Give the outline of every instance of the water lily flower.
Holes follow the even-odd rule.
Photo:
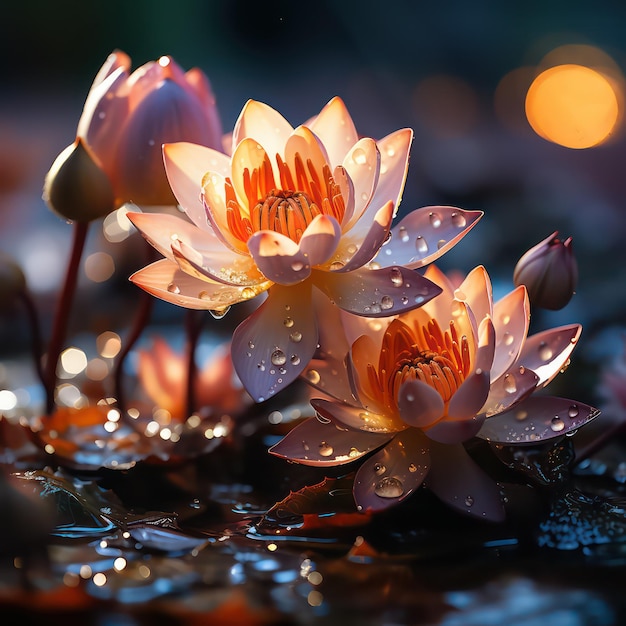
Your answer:
[[[527,251],[519,260],[514,271],[514,282],[516,286],[523,284],[527,287],[530,300],[534,305],[551,310],[557,310],[563,308],[570,300],[575,292],[578,276],[578,267],[573,251],[571,236],[564,240],[558,239],[558,230],[545,239]]]
[[[222,135],[221,124],[214,97],[207,76],[196,67],[186,72],[170,57],[166,56],[147,63],[130,73],[131,62],[129,56],[119,50],[110,55],[97,75],[88,94],[78,126],[77,134],[98,164],[110,179],[118,206],[128,201],[148,205],[167,205],[176,203],[166,178],[162,157],[162,144],[175,141],[192,141],[221,150]]]
[[[527,289],[522,285],[494,303],[490,279],[482,265],[472,270],[457,288],[433,265],[424,274],[443,289],[441,294],[418,309],[383,319],[371,320],[343,315],[343,331],[339,320],[324,326],[330,351],[318,362],[313,361],[304,375],[314,386],[337,399],[315,399],[311,402],[318,415],[297,426],[269,452],[302,464],[325,466],[347,464],[377,450],[359,468],[354,479],[354,498],[362,511],[378,511],[400,502],[425,483],[440,499],[456,509],[481,518],[501,520],[504,512],[498,487],[468,454],[463,444],[475,435],[495,444],[526,445],[559,437],[575,430],[598,414],[592,407],[563,398],[531,395],[546,386],[566,364],[582,330],[577,323],[527,336],[530,316]]]
[[[366,137],[360,139],[343,101],[334,97],[310,123],[294,128],[277,111],[257,101],[247,102],[234,128],[232,158],[212,149],[184,142],[164,146],[165,167],[172,189],[188,218],[149,214],[129,214],[129,218],[164,258],[132,275],[131,280],[155,296],[187,308],[220,310],[267,292],[267,300],[235,330],[231,349],[237,372],[250,394],[260,402],[295,380],[312,357],[318,342],[318,326],[312,304],[313,287],[344,310],[369,317],[386,316],[420,306],[439,293],[439,288],[414,270],[428,264],[458,242],[483,214],[479,211],[466,211],[452,207],[428,207],[411,212],[392,230],[391,225],[405,183],[412,130],[398,130],[379,141]],[[383,253],[374,258],[387,240]]]
[[[186,391],[188,368],[185,356],[174,351],[164,339],[157,337],[153,341],[151,348],[138,350],[138,376],[141,386],[157,407],[167,410],[174,419],[185,419],[190,416],[184,414],[186,407]],[[198,371],[195,386],[196,405],[201,409],[208,408],[212,415],[219,416],[224,413],[234,416],[243,411],[252,401],[234,373],[228,344],[215,349],[207,363]]]

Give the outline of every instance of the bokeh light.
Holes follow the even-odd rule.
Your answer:
[[[601,144],[611,135],[620,117],[619,101],[611,82],[601,73],[589,67],[575,64],[566,64],[548,68],[539,74],[532,83],[527,93],[525,106],[528,122],[536,133],[545,139],[569,148],[580,149],[592,147]]]
[[[86,276],[92,281],[98,283],[106,281],[114,274],[115,268],[115,264],[112,256],[104,252],[96,252],[86,257],[84,264],[84,271]]]

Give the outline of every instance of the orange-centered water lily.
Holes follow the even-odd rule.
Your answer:
[[[232,158],[212,149],[188,143],[164,145],[164,157],[169,183],[188,219],[165,215],[133,214],[128,216],[148,240],[166,257],[132,275],[131,280],[155,296],[185,307],[218,311],[267,291],[267,300],[235,330],[232,351],[237,373],[252,396],[260,402],[292,382],[309,362],[318,344],[318,325],[312,302],[314,287],[345,311],[370,317],[387,316],[421,306],[440,292],[440,288],[414,270],[427,264],[455,245],[483,214],[478,211],[465,211],[452,207],[428,207],[414,211],[391,230],[391,224],[405,184],[412,130],[398,130],[379,141],[366,137],[360,139],[343,101],[334,97],[310,123],[294,128],[277,111],[257,101],[247,102],[234,128]],[[373,260],[386,241],[385,252]]]
[[[420,308],[385,319],[369,320],[346,315],[324,326],[322,346],[330,346],[322,360],[312,362],[305,374],[309,381],[337,400],[315,399],[311,401],[319,417],[304,421],[270,450],[274,454],[304,464],[324,466],[349,463],[377,449],[357,470],[354,485],[355,502],[363,510],[381,510],[404,499],[424,482],[435,494],[450,505],[472,515],[498,520],[504,516],[498,487],[467,453],[462,443],[476,436],[498,444],[526,445],[566,435],[599,414],[594,408],[568,399],[530,394],[546,386],[565,366],[582,330],[577,324],[555,328],[527,337],[530,314],[526,288],[521,286],[494,303],[490,280],[484,268],[479,266],[457,288],[433,265],[424,274],[443,289],[441,294]]]

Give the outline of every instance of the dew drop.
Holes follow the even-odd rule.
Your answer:
[[[506,374],[504,377],[504,390],[509,394],[513,394],[517,392],[517,388],[516,383],[514,376],[510,374]]]
[[[301,361],[300,357],[297,355],[295,354],[290,357],[290,363],[295,366],[299,365]]]
[[[257,364],[257,368],[262,372],[264,372],[266,368],[265,369],[265,364],[262,362],[261,362]]]
[[[311,449],[306,441],[302,441],[303,450],[308,451]]]
[[[502,340],[504,345],[509,346],[514,342],[514,338],[512,334],[508,332],[505,332]]]
[[[348,455],[350,458],[354,458],[360,455],[359,450],[354,447],[351,447],[349,451]]]
[[[446,245],[447,241],[444,239],[440,239],[437,243],[437,249],[440,250]]]
[[[284,326],[288,328],[289,328],[293,327],[294,323],[294,320],[290,317],[286,317],[283,322]]]
[[[300,261],[293,261],[291,265],[291,269],[295,272],[300,272],[304,267],[304,263]]]
[[[178,294],[180,293],[180,289],[177,284],[172,282],[167,287],[167,291],[174,294]]]
[[[419,254],[426,254],[428,251],[428,245],[426,241],[423,236],[418,236],[415,241],[415,245],[416,249]]]
[[[248,287],[246,287],[242,289],[241,293],[241,297],[244,299],[250,299],[254,297],[255,297],[256,293],[253,288]]]
[[[324,457],[328,457],[332,455],[333,455],[334,451],[333,447],[326,442],[322,441],[319,446],[319,454]]]
[[[216,319],[221,319],[227,314],[230,309],[230,306],[228,306],[223,308],[210,310],[210,314]]]
[[[352,157],[355,163],[359,165],[363,165],[367,164],[367,155],[365,151],[361,148],[357,148],[353,153]]]
[[[568,415],[570,418],[574,418],[578,416],[579,414],[579,409],[577,405],[571,405],[568,411]]]
[[[474,499],[472,496],[468,495],[465,499],[464,502],[466,507],[470,508],[472,507],[474,503]]]
[[[510,323],[511,319],[510,315],[506,314],[503,314],[500,319],[501,319],[501,323],[504,325],[508,325]]]
[[[320,382],[321,377],[318,371],[314,369],[311,369],[306,372],[306,376],[309,382],[313,383],[311,384],[316,384]]]
[[[344,267],[344,263],[340,261],[335,261],[331,263],[330,268],[331,271],[336,271],[340,270]]]
[[[394,148],[392,147],[394,146],[389,146],[386,151],[387,156],[390,157],[394,157],[396,153]]]
[[[524,421],[528,416],[528,415],[527,411],[523,410],[519,410],[515,412],[514,416],[517,421]]]
[[[383,475],[386,471],[386,469],[385,465],[380,463],[376,463],[373,467],[373,470],[375,474],[379,476]]]
[[[353,255],[357,252],[358,248],[355,244],[349,244],[346,250],[347,250],[348,254]]]
[[[399,228],[398,233],[400,239],[403,243],[407,243],[410,239],[407,229],[403,226]]]
[[[399,287],[403,285],[403,280],[402,271],[397,267],[391,267],[389,273],[391,282],[394,286]]]
[[[285,364],[287,359],[285,354],[281,349],[276,349],[271,355],[271,360],[272,364],[277,366],[281,366]]]
[[[253,341],[251,340],[248,342],[248,346],[251,350],[255,348],[255,345]]]
[[[467,223],[465,216],[462,214],[454,211],[451,215],[451,219],[452,225],[458,228],[464,228]]]
[[[403,495],[404,491],[404,487],[401,481],[395,477],[385,477],[376,483],[374,490],[375,494],[384,498],[397,498]]]
[[[412,463],[408,465],[408,471],[411,473],[415,473],[417,470],[418,469],[416,465]]]
[[[545,342],[541,342],[539,346],[539,358],[544,361],[547,361],[551,359],[553,355],[553,353],[551,349]]]
[[[552,418],[550,425],[551,429],[555,432],[559,432],[563,430],[565,428],[565,424],[562,419],[558,416],[556,416]]]
[[[299,343],[302,339],[302,333],[298,331],[294,331],[290,333],[290,337],[291,341],[295,343]]]
[[[440,215],[436,212],[431,212],[429,215],[429,219],[431,224],[433,228],[438,228],[440,227],[442,223]]]
[[[393,308],[394,304],[393,298],[387,295],[386,295],[381,298],[380,308],[384,310],[388,310],[392,308]]]
[[[401,303],[404,305],[407,305],[409,301],[409,298],[407,296],[403,296],[401,299]]]

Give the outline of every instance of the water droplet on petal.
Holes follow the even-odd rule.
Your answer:
[[[441,218],[439,214],[435,212],[431,212],[429,215],[429,219],[431,224],[433,228],[437,228],[441,226],[442,223]]]
[[[472,497],[473,496],[467,495],[464,501],[466,507],[467,506],[468,508],[473,506],[474,502],[474,498]]]
[[[453,225],[454,226],[458,228],[465,228],[465,227],[467,223],[465,216],[460,213],[454,211],[451,215],[451,221]]]
[[[333,447],[326,442],[322,441],[319,446],[319,454],[324,457],[328,457],[332,455],[333,455],[334,451]]]
[[[348,455],[350,458],[354,458],[360,455],[359,450],[353,447],[351,447],[349,451]]]
[[[300,357],[297,355],[295,354],[290,357],[290,363],[295,366],[299,365],[301,361]]]
[[[414,473],[417,471],[418,467],[413,463],[412,463],[408,465],[408,470],[410,473]]]
[[[352,157],[355,163],[359,165],[363,165],[367,164],[367,153],[361,148],[357,148],[353,153]]]
[[[503,337],[502,341],[504,345],[509,346],[514,342],[514,338],[512,334],[508,332],[505,332],[503,336]]]
[[[273,365],[280,366],[285,364],[287,359],[285,354],[281,349],[276,349],[271,355],[271,361]]]
[[[167,287],[167,291],[174,294],[178,294],[180,293],[180,289],[177,284],[176,284],[172,282]]]
[[[255,345],[251,339],[248,343],[248,347],[251,349],[254,349]]]
[[[300,261],[293,261],[291,265],[291,269],[295,272],[299,272],[304,268],[304,264]]]
[[[403,226],[399,228],[398,233],[400,239],[403,243],[407,243],[409,241],[410,237],[407,230],[404,226]]]
[[[527,411],[523,410],[519,409],[521,410],[516,411],[514,415],[516,420],[519,421],[524,421],[528,416],[528,415]]]
[[[418,236],[415,241],[415,245],[416,249],[419,254],[424,254],[428,253],[428,245],[426,241],[422,236]]]
[[[318,384],[321,378],[320,375],[318,371],[314,369],[311,369],[306,372],[306,376],[309,381],[313,384]]]
[[[380,305],[381,309],[386,310],[393,308],[394,304],[393,298],[387,295],[386,295],[381,298],[381,300]]]
[[[559,432],[563,430],[565,428],[565,424],[562,419],[558,416],[556,416],[552,418],[550,425],[551,429],[555,432]]]
[[[539,358],[544,361],[547,361],[551,359],[553,355],[553,353],[551,349],[545,342],[541,342],[539,346]]]
[[[223,308],[210,310],[210,314],[216,319],[221,319],[227,314],[230,309],[230,306],[228,306]]]
[[[294,320],[290,317],[286,317],[283,322],[284,326],[288,328],[291,328],[294,324]]]
[[[389,274],[391,282],[394,286],[398,287],[402,286],[403,282],[403,278],[402,271],[397,267],[393,267],[389,269]]]
[[[344,267],[344,263],[340,261],[335,261],[331,263],[330,268],[331,271],[336,271],[340,270]]]
[[[516,393],[517,389],[516,382],[514,376],[510,374],[506,374],[504,377],[504,388],[507,393],[512,394]]]
[[[401,481],[395,477],[385,477],[376,483],[374,490],[374,493],[380,497],[387,498],[397,498],[403,495],[404,491],[404,487]]]
[[[384,464],[376,463],[373,467],[374,473],[379,476],[384,474],[386,472],[386,468]]]
[[[511,319],[510,315],[506,314],[503,314],[500,319],[502,324],[504,325],[508,325],[509,324]]]
[[[302,333],[298,331],[293,331],[290,335],[290,340],[295,343],[299,343],[302,339]]]
[[[568,415],[570,418],[574,418],[578,416],[579,412],[579,409],[577,405],[571,405],[568,411]]]
[[[447,242],[445,239],[439,239],[437,243],[437,249],[439,250],[445,246]]]

